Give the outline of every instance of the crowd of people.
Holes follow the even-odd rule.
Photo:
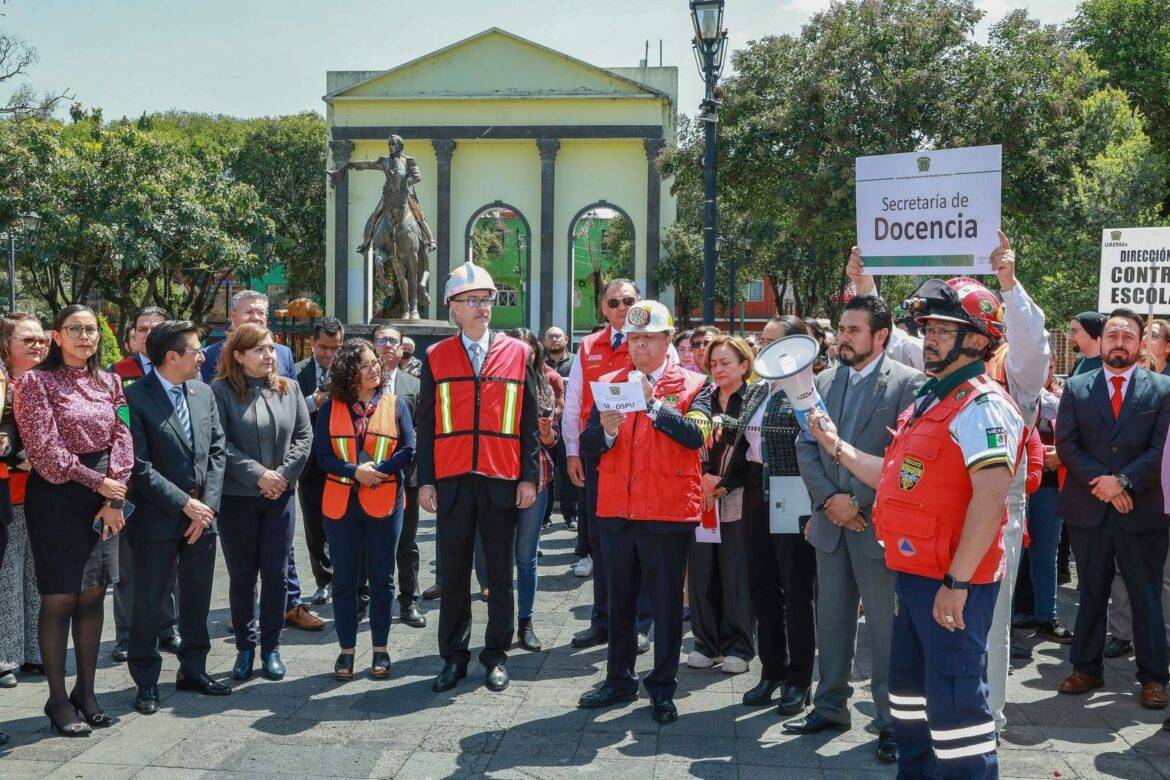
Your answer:
[[[1163,451],[1170,418],[1170,323],[1125,311],[1081,313],[1068,326],[1079,359],[1063,381],[1057,378],[1044,315],[1016,278],[1014,253],[1003,234],[991,258],[999,294],[972,279],[929,280],[896,309],[883,300],[856,247],[846,267],[854,289],[834,329],[793,315],[779,315],[746,339],[709,326],[678,332],[670,311],[625,278],[609,281],[599,306],[604,322],[571,350],[566,332],[491,329],[496,287],[487,270],[467,262],[448,277],[444,294],[458,331],[419,356],[395,325],[376,325],[369,338],[346,337],[343,323],[325,316],[311,326],[311,355],[299,363],[267,327],[268,301],[254,290],[233,297],[225,340],[202,348],[198,326],[152,306],[139,312],[125,337],[126,359],[103,368],[97,316],[84,304],[63,308],[46,332],[31,314],[12,313],[0,323],[0,353],[8,386],[0,437],[0,688],[18,685],[17,673],[45,676],[50,694],[43,711],[58,734],[79,738],[112,724],[94,692],[106,590],[114,587],[115,660],[128,663],[139,713],[157,712],[163,649],[179,656],[176,690],[223,696],[233,689],[207,674],[208,616],[218,545],[224,549],[236,657],[231,679],[284,678],[280,639],[286,626],[319,631],[325,622],[309,608],[331,602],[338,646],[335,676],[352,679],[362,622],[368,619],[371,678],[390,677],[389,637],[396,599],[400,624],[425,627],[420,599],[439,598],[437,693],[467,678],[471,655],[473,570],[488,612],[479,661],[488,690],[508,688],[507,653],[545,648],[533,624],[540,536],[556,504],[576,539],[574,575],[593,580],[590,624],[571,638],[573,648],[607,646],[605,681],[579,698],[583,709],[634,701],[645,687],[656,722],[673,722],[679,664],[742,675],[758,664],[759,682],[742,695],[745,706],[773,706],[793,734],[850,729],[853,664],[860,621],[869,635],[876,757],[911,777],[995,777],[1010,658],[1031,655],[1012,630],[1070,646],[1071,671],[1056,690],[1078,696],[1104,685],[1103,658],[1135,654],[1141,707],[1167,707],[1170,576]],[[757,355],[813,339],[812,380],[822,403],[805,417],[778,381],[757,376]],[[437,516],[436,583],[420,590],[419,508]],[[611,411],[593,393],[623,382],[640,388],[645,411]],[[298,507],[316,591],[303,599],[292,548]],[[1071,631],[1057,614],[1057,585],[1070,579],[1075,565],[1080,605]],[[640,678],[635,658],[653,651],[653,671]],[[76,673],[69,688],[65,656],[72,636]],[[682,655],[686,622],[694,642]]]

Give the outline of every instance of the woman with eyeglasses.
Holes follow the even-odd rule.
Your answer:
[[[322,502],[325,532],[333,565],[333,594],[335,625],[341,650],[333,670],[340,680],[352,679],[358,626],[358,584],[360,563],[364,555],[370,598],[369,615],[372,646],[371,677],[389,678],[391,661],[387,649],[393,602],[395,562],[403,515],[405,484],[403,470],[414,460],[414,426],[405,400],[383,392],[383,367],[368,341],[354,338],[343,343],[331,367],[330,398],[318,410],[313,453],[326,476]]]
[[[17,685],[15,670],[43,672],[37,633],[37,624],[40,602],[24,507],[24,498],[29,466],[11,410],[12,383],[44,359],[49,341],[39,322],[33,315],[17,312],[0,321],[0,354],[7,377],[0,401],[3,405],[3,416],[0,422],[0,485],[6,486],[9,506],[0,508],[7,515],[0,518],[0,524],[7,523],[8,543],[6,552],[0,561],[0,652],[0,687],[7,688]]]
[[[260,580],[259,638],[262,675],[272,680],[283,679],[286,670],[279,653],[281,631],[284,625],[287,593],[286,572],[294,528],[293,500],[296,482],[311,453],[313,433],[305,400],[294,382],[278,374],[273,336],[266,327],[244,323],[229,334],[212,387],[224,433],[227,458],[220,515],[219,530],[229,574],[229,595],[237,652],[232,678],[245,681],[252,676],[257,642],[256,585]]]
[[[113,720],[101,710],[93,688],[103,620],[103,601],[107,587],[117,581],[117,535],[125,524],[123,509],[127,482],[134,464],[133,444],[127,421],[128,410],[119,380],[99,367],[101,338],[96,316],[88,306],[76,304],[64,308],[54,320],[47,358],[37,367],[22,374],[14,386],[14,415],[32,469],[26,488],[26,509],[38,587],[42,595],[38,631],[50,696],[43,711],[61,736],[87,736],[93,728],[109,727]],[[74,689],[67,695],[65,685],[66,650],[72,626],[77,674]]]

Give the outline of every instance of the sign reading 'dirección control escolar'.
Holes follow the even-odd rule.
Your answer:
[[[1002,146],[988,146],[863,157],[856,159],[857,236],[867,273],[878,275],[915,274],[990,273],[990,253],[998,244],[997,231],[1000,227],[1002,179]]]
[[[1104,229],[1102,235],[1101,261],[1098,310],[1106,313],[1118,308],[1129,308],[1143,314],[1170,314],[1170,227],[1144,228]]]

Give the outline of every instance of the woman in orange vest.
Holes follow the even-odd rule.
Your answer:
[[[333,590],[335,626],[341,650],[334,669],[340,679],[352,679],[358,622],[357,589],[360,563],[364,555],[370,595],[369,617],[373,649],[371,677],[389,678],[390,662],[387,646],[394,592],[394,569],[404,507],[403,470],[414,459],[414,426],[405,400],[382,392],[383,367],[369,342],[354,337],[341,345],[330,372],[329,399],[318,410],[314,447],[315,456],[326,477],[322,500],[325,532],[333,565]]]

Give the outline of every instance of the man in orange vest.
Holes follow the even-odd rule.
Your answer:
[[[442,593],[438,635],[444,667],[432,684],[436,693],[452,689],[467,673],[471,619],[469,589],[476,536],[481,541],[489,591],[488,622],[480,660],[487,671],[486,684],[491,691],[507,688],[506,651],[513,641],[515,614],[512,588],[515,534],[518,511],[533,505],[540,474],[537,379],[527,343],[488,329],[497,288],[486,270],[468,261],[451,273],[446,284],[446,298],[460,333],[429,347],[418,398],[417,461],[420,507],[437,515],[437,547]]]
[[[581,437],[581,452],[598,460],[596,520],[608,574],[609,632],[606,681],[579,700],[579,707],[593,709],[636,699],[639,678],[635,670],[638,632],[636,618],[639,589],[644,585],[649,592],[655,633],[653,670],[643,682],[652,700],[652,718],[663,724],[678,719],[673,699],[682,640],[682,598],[687,556],[701,512],[701,452],[710,418],[710,383],[707,377],[668,360],[673,320],[668,309],[656,301],[642,301],[630,306],[623,331],[628,337],[632,365],[603,375],[602,383],[640,382],[647,408],[645,412],[591,411],[588,425]]]
[[[1003,310],[998,298],[980,284],[968,279],[946,281],[929,279],[906,304],[924,328],[924,361],[929,380],[919,389],[915,402],[900,414],[893,439],[884,457],[863,453],[838,437],[834,425],[821,413],[810,415],[810,431],[838,463],[877,490],[871,521],[885,550],[886,565],[897,572],[895,614],[890,655],[889,700],[898,747],[899,778],[981,778],[998,776],[996,725],[989,701],[988,644],[1000,583],[1006,569],[1003,537],[1008,518],[1008,492],[1020,461],[1024,422],[1012,398],[984,370],[1003,333]]]

